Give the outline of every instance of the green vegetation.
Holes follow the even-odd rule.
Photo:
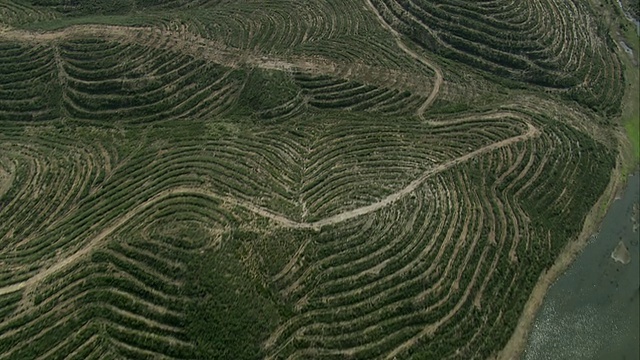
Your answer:
[[[223,244],[218,251],[201,255],[190,261],[190,277],[186,293],[192,301],[187,316],[188,332],[198,348],[198,358],[207,359],[222,359],[226,358],[243,359],[258,359],[264,356],[259,343],[266,338],[281,319],[275,307],[265,295],[266,289],[260,289],[260,284],[253,279],[242,264],[239,252],[240,241],[254,241],[251,237],[233,235],[223,240]]]
[[[466,64],[480,71],[499,77],[528,83],[552,89],[563,89],[562,95],[608,115],[618,114],[623,93],[622,70],[620,62],[613,54],[615,44],[605,35],[606,27],[594,18],[591,12],[583,3],[557,7],[554,2],[546,0],[523,2],[513,4],[507,1],[480,3],[470,1],[446,0],[435,3],[427,1],[389,0],[372,0],[374,5],[384,19],[426,49],[432,50],[441,56]],[[572,30],[576,22],[580,23],[581,33]],[[578,61],[575,56],[578,52],[586,55]],[[588,78],[588,84],[583,83]]]
[[[625,143],[621,150],[623,156],[624,168],[622,172],[625,175],[635,169],[638,165],[638,159],[640,159],[640,100],[637,95],[640,91],[640,69],[638,65],[640,50],[640,38],[639,29],[623,12],[618,2],[614,0],[592,0],[594,6],[602,9],[601,22],[607,26],[617,46],[617,52],[624,67],[625,89],[620,121],[632,147],[628,149]],[[622,1],[625,10],[633,10],[632,2]]]
[[[625,0],[623,1],[622,1],[624,8],[628,11],[630,15],[637,19],[640,18],[640,1],[638,0]]]
[[[637,69],[612,51],[616,43],[586,4],[535,1],[531,3],[381,0],[354,2],[333,0],[293,1],[119,1],[0,0],[0,359],[259,359],[363,359],[386,358],[485,359],[497,353],[508,340],[540,273],[552,265],[559,251],[580,233],[585,216],[606,187],[617,157],[620,116],[638,151]]]
[[[625,129],[630,140],[631,140],[634,147],[634,153],[636,156],[636,158],[640,158],[640,130],[638,112],[636,115],[630,118],[628,122],[625,123]]]
[[[287,73],[280,71],[269,71],[254,69],[248,75],[242,92],[239,101],[239,105],[247,107],[247,114],[260,113],[283,106],[286,102],[290,101],[296,96],[297,90],[292,78]]]
[[[157,21],[157,17],[147,14],[140,14],[135,16],[127,15],[92,15],[94,14],[80,17],[69,17],[59,18],[52,20],[25,24],[21,27],[25,29],[37,31],[51,31],[60,29],[71,26],[90,24],[118,25],[125,26],[145,26]]]

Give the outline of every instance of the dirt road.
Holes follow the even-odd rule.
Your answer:
[[[406,53],[411,57],[417,60],[432,70],[435,74],[435,81],[433,89],[425,101],[417,111],[417,115],[424,120],[424,113],[434,101],[438,94],[443,81],[443,74],[439,67],[437,66],[425,57],[420,55],[406,45],[402,40],[401,34],[400,34],[387,23],[374,7],[370,0],[366,0],[366,3],[369,8],[376,16],[381,25],[391,33],[395,38],[397,45]]]
[[[0,295],[26,289],[33,289],[40,281],[77,261],[102,244],[113,233],[137,214],[169,196],[182,194],[201,195],[217,199],[229,204],[244,208],[260,216],[268,218],[283,227],[318,230],[323,227],[337,224],[379,210],[396,202],[414,191],[429,178],[456,165],[496,149],[537,136],[540,131],[526,119],[521,119],[528,127],[526,133],[491,144],[459,157],[448,161],[428,170],[404,188],[372,204],[351,210],[314,222],[298,222],[247,201],[228,197],[200,188],[180,187],[162,192],[127,212],[96,235],[86,242],[85,246],[42,271],[28,280],[0,288]],[[305,60],[293,62],[262,56],[258,57],[226,50],[217,43],[190,33],[174,33],[152,28],[94,25],[82,25],[69,27],[55,32],[30,32],[7,28],[0,29],[0,38],[18,41],[37,42],[48,42],[80,35],[92,35],[132,42],[139,41],[141,32],[148,38],[160,37],[164,39],[164,46],[168,43],[174,48],[198,55],[227,66],[237,67],[240,62],[267,69],[314,71],[330,73],[336,71],[336,65],[329,63],[316,63]],[[508,112],[497,112],[492,114],[456,119],[444,122],[430,122],[424,118],[424,113],[436,98],[443,82],[442,72],[436,65],[404,44],[401,35],[385,22],[369,0],[367,4],[383,26],[393,34],[399,47],[410,56],[431,69],[435,74],[435,83],[431,92],[415,114],[427,123],[443,125],[475,120],[509,117],[522,118],[519,114]]]
[[[54,265],[43,270],[28,280],[0,288],[0,295],[34,287],[39,282],[50,275],[57,272],[75,262],[91,252],[119,228],[145,209],[169,196],[182,195],[199,195],[217,199],[229,204],[241,207],[258,215],[269,219],[283,227],[303,229],[314,229],[318,230],[323,227],[333,225],[367,214],[374,212],[390,205],[406,196],[414,191],[430,177],[487,152],[535,137],[539,134],[539,130],[528,121],[524,120],[529,128],[524,134],[496,142],[454,159],[450,160],[424,172],[421,176],[410,183],[404,188],[375,203],[351,210],[314,222],[298,222],[264,208],[255,205],[247,201],[224,196],[203,188],[180,187],[164,191],[158,194],[124,214],[93,237],[79,250],[65,257]],[[493,117],[507,116],[511,113],[497,113],[486,116]]]
[[[55,42],[81,36],[93,36],[120,42],[126,44],[136,44],[189,55],[232,68],[245,67],[297,72],[303,72],[345,77],[351,80],[370,81],[380,79],[375,85],[408,90],[415,92],[423,92],[425,88],[425,78],[410,72],[405,73],[373,65],[343,63],[320,57],[288,56],[284,58],[260,52],[256,49],[252,51],[234,48],[230,48],[220,41],[212,40],[186,30],[177,31],[150,27],[135,27],[103,25],[76,25],[54,31],[44,32],[27,31],[8,27],[0,28],[0,39],[22,42],[51,44]],[[390,84],[388,79],[402,79],[398,83]],[[432,91],[432,95],[437,92]]]

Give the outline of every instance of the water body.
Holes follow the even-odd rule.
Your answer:
[[[617,0],[619,6],[625,18],[629,21],[635,24],[637,34],[640,35],[640,20],[634,18],[629,12],[625,10],[621,0]]]
[[[523,358],[527,360],[591,359],[632,360],[640,359],[640,255],[638,222],[632,218],[637,215],[640,196],[640,172],[630,177],[626,188],[621,198],[613,202],[601,226],[599,234],[593,235],[582,252],[570,267],[550,288],[534,323]],[[629,262],[625,264],[612,258],[612,253],[622,240],[629,252]]]

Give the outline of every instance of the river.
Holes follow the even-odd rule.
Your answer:
[[[619,6],[625,18],[636,26],[636,31],[639,36],[640,36],[640,20],[636,19],[627,11],[625,9],[623,5],[621,0],[617,0]]]
[[[613,202],[601,225],[599,233],[592,236],[584,249],[568,269],[550,288],[531,329],[523,360],[596,359],[622,359],[635,360],[640,359],[640,275],[638,217],[640,193],[640,174],[636,173],[628,178],[628,183],[621,197]],[[612,253],[619,245],[621,241],[628,250],[627,264],[613,259]]]

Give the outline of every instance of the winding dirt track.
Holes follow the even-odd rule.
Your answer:
[[[424,172],[421,176],[410,183],[404,188],[390,195],[375,203],[351,210],[314,222],[298,222],[276,213],[243,200],[227,197],[203,188],[179,187],[162,192],[131,210],[122,216],[87,242],[84,247],[52,266],[40,272],[28,280],[0,288],[0,295],[2,295],[31,287],[50,275],[66,267],[88,254],[99,245],[110,235],[140,212],[170,196],[181,195],[199,195],[217,199],[229,204],[244,208],[260,216],[268,218],[283,227],[303,229],[314,229],[318,230],[323,227],[337,224],[352,219],[356,217],[374,212],[390,205],[406,196],[414,191],[430,177],[487,152],[535,137],[539,134],[539,130],[525,119],[528,129],[524,134],[503,140],[486,146],[438,165]],[[484,118],[514,116],[508,112],[490,114]]]
[[[24,289],[29,290],[34,288],[40,281],[70,265],[91,252],[120,227],[129,221],[137,214],[169,196],[182,195],[198,195],[211,197],[236,206],[244,208],[260,216],[268,218],[283,227],[303,229],[316,229],[340,223],[379,210],[392,204],[413,192],[430,177],[485,153],[537,136],[540,132],[530,121],[519,114],[504,111],[490,114],[468,117],[475,120],[508,117],[520,118],[527,126],[527,131],[521,135],[506,139],[483,147],[429,169],[402,189],[372,204],[351,210],[314,222],[298,222],[246,201],[223,196],[203,188],[178,187],[158,194],[124,214],[117,220],[87,241],[84,247],[51,266],[43,270],[28,280],[0,288],[0,295],[6,294]],[[140,34],[141,29],[116,26],[83,25],[70,27],[60,31],[49,33],[34,33],[10,29],[0,29],[0,38],[10,39],[18,41],[31,41],[38,42],[49,41],[81,34],[91,34],[113,38],[130,38]],[[433,70],[436,78],[432,91],[417,111],[417,116],[430,124],[434,123],[424,119],[424,113],[437,97],[443,78],[441,70],[433,63],[408,47],[403,43],[400,34],[387,24],[377,12],[371,3],[367,0],[367,5],[378,18],[381,24],[393,34],[399,47],[411,57]],[[264,68],[285,70],[291,69],[332,73],[336,69],[333,65],[311,63],[306,61],[294,63],[260,57],[244,57],[241,61]],[[186,37],[182,33],[183,46],[207,58],[224,64],[237,66],[239,62],[237,58],[231,59],[231,54],[208,49],[205,40]],[[436,124],[465,122],[466,117]],[[155,30],[145,28],[150,36]]]
[[[424,113],[436,98],[444,79],[440,68],[423,56],[420,55],[406,46],[402,39],[401,35],[387,23],[374,7],[370,0],[366,0],[367,7],[375,14],[380,24],[391,33],[394,37],[398,46],[411,57],[417,60],[432,70],[435,74],[435,82],[431,92],[425,101],[420,107],[417,112],[417,115],[424,120]]]
[[[149,27],[131,27],[111,25],[76,25],[50,32],[35,32],[0,26],[0,39],[19,42],[42,44],[48,44],[81,36],[90,36],[103,38],[127,44],[137,44],[163,50],[170,50],[210,61],[231,68],[249,67],[269,70],[296,71],[347,77],[354,80],[369,81],[379,79],[375,85],[419,92],[424,92],[428,83],[424,77],[411,72],[401,72],[378,66],[344,63],[317,56],[313,57],[295,56],[280,57],[255,51],[232,48],[219,41],[213,40],[185,30],[171,30]],[[390,84],[387,79],[401,78],[399,84]],[[435,98],[436,90],[430,94]],[[421,59],[416,53],[413,58]],[[404,51],[412,51],[405,47]],[[439,89],[439,83],[434,87]]]
[[[0,28],[0,39],[22,42],[39,43],[49,43],[81,36],[95,36],[119,41],[127,43],[141,43],[152,46],[178,50],[230,67],[238,67],[244,65],[273,70],[286,70],[315,71],[325,73],[329,73],[335,70],[336,64],[313,62],[303,59],[282,59],[265,56],[260,56],[235,49],[231,49],[219,43],[188,32],[175,32],[148,27],[134,27],[103,25],[77,25],[50,32],[34,32],[10,28]],[[152,42],[160,37],[165,41],[161,43]]]

